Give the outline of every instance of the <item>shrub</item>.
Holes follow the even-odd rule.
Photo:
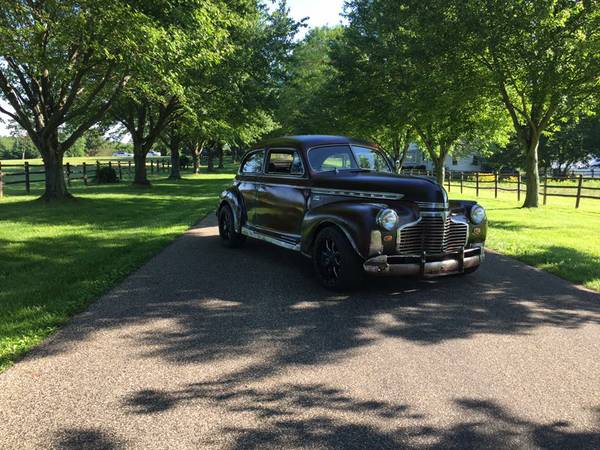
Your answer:
[[[103,166],[97,171],[96,176],[96,182],[101,184],[112,183],[116,183],[119,181],[118,178],[117,173],[113,167],[109,166]]]

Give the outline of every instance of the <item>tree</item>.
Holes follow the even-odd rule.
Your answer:
[[[71,197],[66,188],[63,173],[63,156],[89,128],[99,121],[108,110],[127,82],[131,58],[125,56],[139,51],[139,43],[144,41],[146,19],[126,2],[111,0],[100,2],[92,0],[31,1],[5,0],[0,11],[0,91],[11,108],[0,107],[0,112],[12,119],[24,129],[42,156],[46,173],[45,192],[42,197],[45,201]],[[68,124],[69,133],[61,133]]]
[[[138,1],[136,7],[152,19],[151,33],[144,45],[149,57],[136,77],[123,93],[113,110],[113,115],[130,133],[133,146],[135,166],[134,184],[149,185],[146,170],[146,155],[162,134],[184,111],[194,82],[201,78],[190,75],[213,71],[224,55],[231,51],[230,37],[232,28],[242,21],[244,14],[251,12],[253,3],[249,0],[240,0],[236,2],[226,2],[219,0],[191,0],[186,2]]]
[[[270,14],[264,6],[245,14],[243,22],[238,21],[237,26],[231,29],[229,39],[230,51],[223,55],[218,63],[205,70],[192,70],[189,75],[193,87],[187,91],[186,100],[188,108],[182,129],[186,137],[186,146],[192,154],[195,172],[199,169],[199,155],[204,151],[208,153],[208,171],[213,170],[213,157],[221,154],[222,145],[237,146],[249,145],[276,127],[271,114],[279,103],[281,87],[286,81],[291,50],[294,46],[293,38],[301,24],[290,19],[285,0]]]
[[[600,75],[600,11],[596,0],[540,0],[536,1],[524,0],[490,0],[483,2],[476,0],[455,0],[450,3],[456,19],[452,26],[460,31],[462,39],[455,44],[470,52],[495,86],[509,116],[526,158],[527,187],[524,207],[537,207],[539,203],[539,146],[542,133],[552,133],[562,121],[588,112],[599,89]]]
[[[587,117],[576,123],[574,119],[562,125],[560,129],[547,138],[542,137],[539,150],[541,166],[545,168],[546,172],[553,168],[562,175],[566,175],[569,169],[576,163],[584,163],[593,158],[600,157],[600,124],[597,117]]]
[[[280,126],[277,132],[281,134],[327,134],[339,129],[339,124],[335,116],[337,112],[332,109],[334,96],[329,96],[332,80],[335,73],[331,65],[330,51],[334,40],[338,39],[342,33],[342,27],[322,27],[310,30],[305,37],[294,49],[288,65],[288,69],[285,82],[282,86],[279,96],[280,100],[275,115]]]
[[[461,36],[447,32],[443,24],[451,19],[453,13],[444,0],[424,2],[416,0],[355,0],[347,4],[349,24],[344,45],[349,49],[337,65],[344,98],[357,99],[346,108],[373,130],[371,134],[383,133],[392,141],[395,155],[400,155],[400,143],[412,127],[434,164],[436,178],[441,184],[444,179],[444,160],[460,142],[475,139],[501,140],[504,135],[501,112],[483,76],[471,57],[454,44]],[[406,149],[409,145],[405,137],[402,147]]]
[[[86,132],[84,136],[85,146],[85,156],[95,156],[111,146],[104,136],[101,130],[97,129],[91,129]]]

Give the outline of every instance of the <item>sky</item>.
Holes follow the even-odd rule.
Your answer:
[[[341,14],[343,8],[344,0],[288,0],[288,5],[290,9],[290,14],[296,21],[309,16],[309,18],[306,23],[312,28],[327,25],[336,25],[340,23],[342,19]],[[302,33],[305,34],[308,30],[306,27]]]
[[[311,28],[327,25],[338,25],[342,20],[341,13],[343,8],[344,0],[288,0],[288,5],[290,9],[290,15],[296,20],[300,20],[306,17],[310,18],[306,22],[308,27],[303,29],[300,34],[300,39]],[[6,128],[6,123],[0,122],[0,135],[8,135],[9,133]],[[5,107],[7,106],[5,101],[0,98],[0,106]],[[0,121],[5,119],[6,116],[0,114]]]

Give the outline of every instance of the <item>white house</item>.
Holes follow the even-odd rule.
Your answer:
[[[452,156],[447,156],[445,162],[446,169],[453,171],[461,171],[465,172],[478,171],[482,170],[483,161],[480,155],[473,153],[474,154],[462,155],[458,157]],[[403,167],[408,169],[413,168],[418,168],[428,170],[433,170],[433,163],[419,147],[416,143],[412,143],[409,147]]]

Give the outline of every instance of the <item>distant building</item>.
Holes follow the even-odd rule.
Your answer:
[[[445,158],[445,166],[447,170],[468,172],[475,171],[481,171],[483,168],[483,159],[480,155],[473,153],[474,154],[462,155],[458,157],[450,155]],[[403,167],[409,169],[411,168],[429,170],[433,170],[433,163],[423,151],[419,147],[416,143],[412,143],[409,147]]]

